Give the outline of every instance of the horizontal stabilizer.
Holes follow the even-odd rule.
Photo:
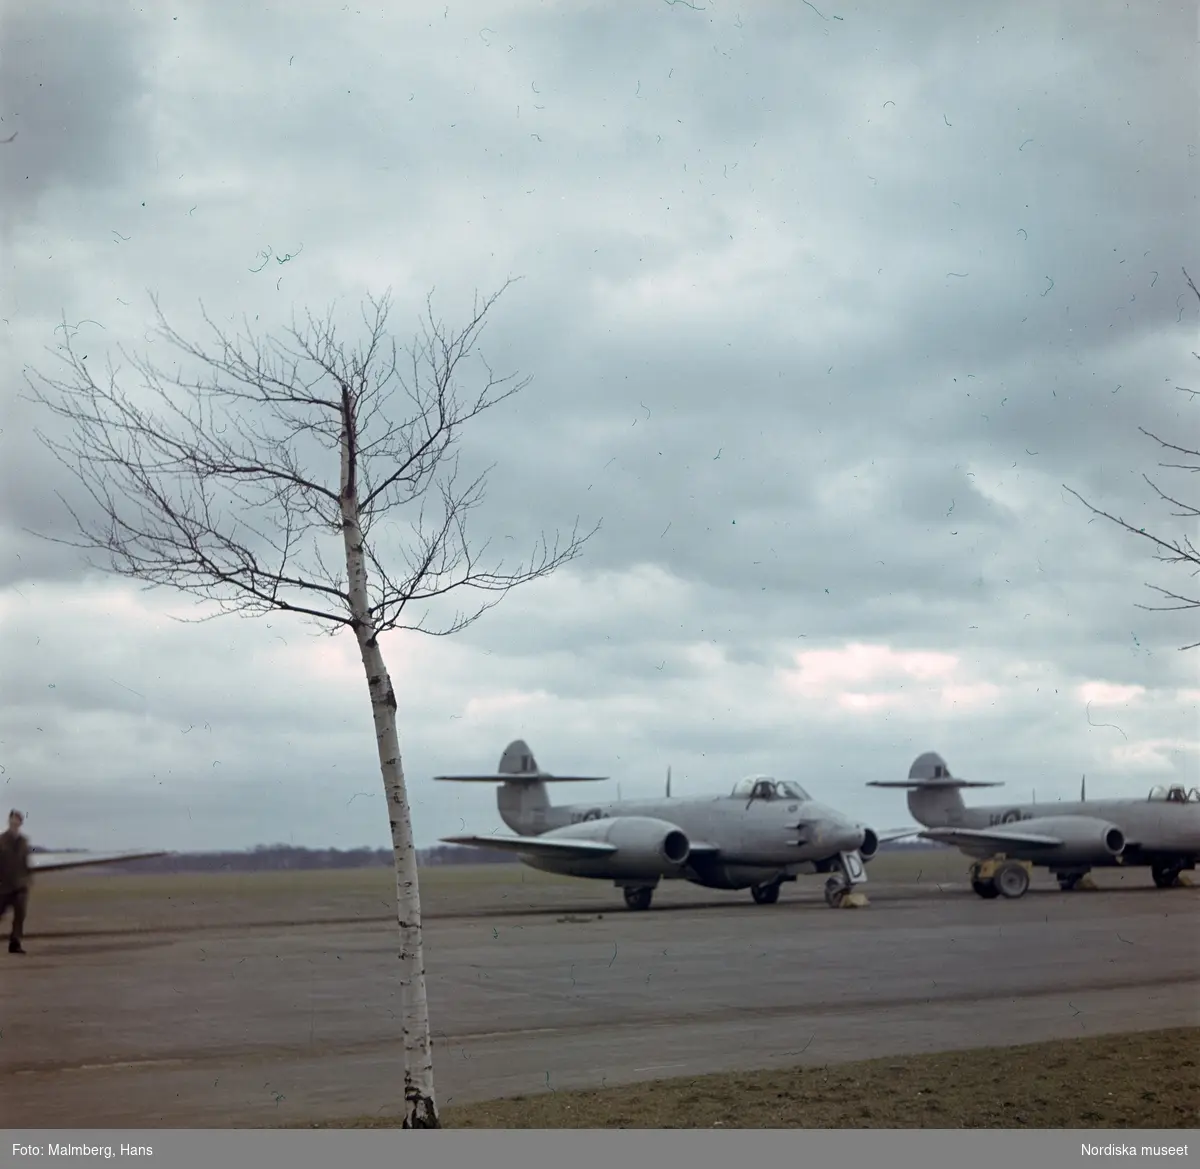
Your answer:
[[[998,828],[989,830],[977,830],[961,828],[930,828],[921,832],[922,836],[936,841],[955,844],[960,843],[988,843],[1002,846],[1016,844],[1037,847],[1054,847],[1062,845],[1063,841],[1059,838],[1041,834],[1009,831]]]
[[[951,777],[936,779],[907,780],[887,781],[869,781],[866,786],[881,788],[912,789],[951,789],[978,788],[1004,786],[999,782],[975,781],[963,780]]]
[[[929,751],[918,756],[911,766],[906,780],[882,781],[870,781],[866,786],[918,790],[923,789],[944,790],[1001,786],[998,782],[968,781],[955,777],[944,759],[936,752]]]
[[[616,846],[607,843],[582,840],[550,839],[543,837],[512,837],[471,835],[440,838],[441,842],[487,849],[494,849],[534,855],[586,858],[591,857],[609,856],[617,851]]]
[[[441,775],[433,777],[435,781],[448,782],[502,784],[500,783],[597,782],[608,780],[608,776],[583,776],[557,775],[540,771],[521,773],[468,774],[460,775]]]
[[[91,867],[160,857],[168,854],[164,851],[97,854],[78,852],[32,852],[29,859],[31,870],[38,873],[84,867]]]
[[[443,775],[434,777],[435,781],[500,784],[504,783],[597,782],[610,778],[597,776],[557,775],[541,770],[527,742],[517,739],[508,744],[501,756],[496,773],[483,774]]]

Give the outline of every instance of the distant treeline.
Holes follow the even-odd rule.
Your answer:
[[[391,849],[311,849],[286,845],[269,845],[242,851],[176,853],[107,867],[109,872],[130,871],[164,873],[205,872],[247,872],[303,870],[357,869],[375,867],[390,867],[393,862]],[[517,862],[515,855],[505,852],[449,846],[438,846],[418,852],[421,866],[468,864],[509,864]]]

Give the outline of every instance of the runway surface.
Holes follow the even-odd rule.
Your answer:
[[[632,914],[620,909],[431,920],[425,926],[439,1100],[444,1104],[521,1093],[779,1065],[810,1065],[916,1052],[1200,1024],[1200,889],[1061,893],[1034,891],[1018,902],[983,902],[967,891],[876,887],[869,909],[832,911],[813,895],[762,908],[734,899],[724,906]],[[202,928],[184,932],[44,937],[27,957],[6,959],[0,981],[0,1123],[25,1127],[270,1125],[395,1112],[401,1079],[394,932],[379,922],[341,926]]]

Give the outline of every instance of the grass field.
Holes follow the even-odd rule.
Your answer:
[[[391,868],[378,867],[361,869],[167,874],[81,871],[48,874],[36,879],[30,914],[30,931],[48,932],[99,929],[151,930],[268,924],[366,920],[394,920],[395,878]],[[578,884],[519,866],[438,866],[422,871],[420,877],[424,915],[468,913],[478,906],[491,909],[556,904]]]
[[[442,1110],[446,1128],[901,1128],[1192,1128],[1200,1121],[1200,1027],[880,1060],[855,1063],[650,1082],[594,1091],[549,1092]],[[371,1117],[327,1127],[392,1128],[398,1121]]]
[[[395,896],[394,878],[390,869],[382,868],[247,873],[117,874],[94,870],[46,874],[36,880],[28,928],[32,935],[116,930],[149,931],[225,926],[393,920]],[[556,877],[521,865],[433,866],[420,873],[423,914],[430,919],[481,912],[492,914],[542,910],[624,911],[620,893],[608,882]],[[942,884],[963,885],[968,861],[954,849],[882,853],[868,865],[869,889],[901,884],[923,886],[933,891]],[[677,880],[660,885],[655,905],[736,904],[749,901],[749,893],[705,890]],[[819,896],[824,877],[811,875],[783,888],[781,900]],[[1100,887],[1150,884],[1143,871],[1094,873]],[[1034,884],[1053,888],[1053,880],[1044,872],[1035,872]]]

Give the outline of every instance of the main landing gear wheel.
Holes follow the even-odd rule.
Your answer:
[[[1075,891],[1079,886],[1081,882],[1087,874],[1085,873],[1061,873],[1057,875],[1058,885],[1062,891]]]
[[[1012,863],[999,865],[996,870],[993,879],[996,888],[1000,894],[1006,898],[1015,899],[1022,897],[1027,891],[1030,883],[1029,873],[1023,865]]]
[[[993,881],[989,880],[972,880],[971,884],[973,889],[976,894],[985,899],[994,899],[999,895],[999,891]]]
[[[751,893],[755,903],[768,905],[777,903],[780,893],[780,882],[751,886]]]
[[[645,887],[627,887],[623,890],[626,907],[632,910],[647,910],[651,905],[654,889]]]
[[[1160,888],[1169,888],[1181,885],[1180,879],[1181,868],[1156,866],[1151,869],[1155,885]]]

